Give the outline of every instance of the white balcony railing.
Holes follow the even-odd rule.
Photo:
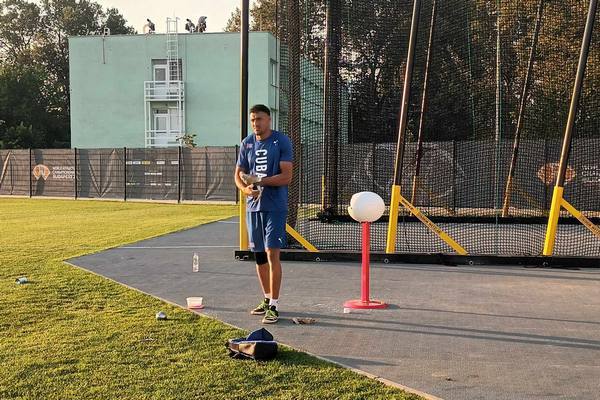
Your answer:
[[[144,81],[144,97],[146,101],[184,101],[184,81]]]
[[[177,146],[181,144],[177,138],[182,136],[183,132],[178,131],[154,130],[146,131],[145,140],[145,147],[166,147]]]

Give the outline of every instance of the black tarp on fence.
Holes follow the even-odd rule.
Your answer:
[[[237,151],[236,146],[219,147],[139,149],[61,149],[39,150],[0,150],[0,195],[19,195],[119,199],[135,199],[183,201],[236,201],[237,193],[232,177]],[[416,194],[415,205],[422,207],[436,207],[442,213],[459,209],[498,209],[501,205],[510,157],[511,141],[502,141],[497,152],[495,141],[473,141],[424,142],[420,178],[420,189]],[[517,216],[541,216],[546,214],[550,204],[554,182],[553,172],[558,161],[561,144],[559,140],[522,140],[520,161],[516,170],[511,205],[516,210],[524,210]],[[353,193],[366,190],[377,192],[389,203],[393,175],[389,166],[395,160],[395,143],[363,143],[359,144],[344,144],[339,147],[340,156],[338,195],[342,203],[348,203]],[[598,154],[600,139],[574,139],[569,162],[570,174],[565,185],[565,198],[584,211],[600,211],[600,161]],[[322,170],[301,164],[300,185],[300,204],[319,204],[322,193]],[[414,152],[414,143],[407,143],[403,177],[403,194],[409,198],[415,165],[410,158]],[[306,143],[301,150],[305,152],[322,152],[322,143]]]
[[[32,180],[31,193],[32,196],[67,197],[76,197],[76,188],[75,172],[76,168],[75,151],[71,149],[36,149],[31,152],[32,156],[31,161]]]
[[[77,149],[78,177],[78,197],[85,198],[109,198],[120,199],[124,198],[124,149]]]
[[[30,189],[31,185],[30,178],[30,150],[0,150],[0,195],[15,195],[26,196],[30,194]]]
[[[40,196],[55,197],[113,199],[131,199],[184,201],[236,201],[237,193],[232,177],[236,158],[237,150],[236,146],[221,147],[135,149],[124,148],[114,149],[43,149],[21,150],[0,150],[0,195]]]

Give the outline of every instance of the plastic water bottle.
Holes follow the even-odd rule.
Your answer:
[[[194,272],[198,272],[199,270],[199,257],[197,253],[194,253],[193,257],[193,261],[192,270]]]

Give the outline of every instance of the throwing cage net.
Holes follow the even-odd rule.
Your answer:
[[[542,253],[565,127],[588,13],[588,1],[569,0],[493,1],[471,0],[422,0],[418,10],[413,1],[365,0],[279,0],[277,10],[277,29],[280,53],[280,129],[291,134],[295,148],[295,175],[290,191],[289,224],[319,250],[360,251],[360,225],[350,219],[346,210],[353,193],[370,190],[379,194],[388,205],[388,213],[372,227],[372,250],[384,252],[395,172],[399,175],[400,195],[470,254],[488,255],[535,256]],[[600,218],[600,40],[597,26],[593,32],[565,177],[564,198],[596,225]],[[394,251],[402,253],[452,253],[456,251],[406,207],[400,206]],[[564,209],[560,214],[554,256],[600,257],[600,239]],[[414,62],[409,88],[404,88],[412,19],[415,18]],[[397,146],[404,89],[407,109],[406,128]],[[395,170],[398,147],[402,147],[399,170]]]

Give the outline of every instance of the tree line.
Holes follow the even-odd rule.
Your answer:
[[[500,112],[500,133],[502,138],[511,138],[514,132],[539,0],[504,1],[500,2],[485,0],[438,0],[429,71],[426,107],[424,118],[424,137],[428,140],[463,140],[493,138],[497,130],[496,112]],[[327,4],[335,5],[341,30],[338,78],[345,93],[340,113],[349,128],[349,139],[354,142],[394,142],[402,90],[413,1],[406,0],[256,0],[251,6],[251,30],[270,31],[282,40],[284,53],[287,40],[299,40],[302,56],[323,71],[324,65]],[[116,8],[105,9],[92,0],[0,0],[0,148],[70,147],[68,36],[100,34],[108,27],[112,35],[136,33]],[[525,108],[524,138],[557,138],[562,135],[583,32],[587,2],[576,0],[544,0],[544,11],[533,67],[533,77]],[[600,130],[600,27],[596,23],[576,128],[579,136],[599,136]],[[418,130],[428,49],[427,44],[433,0],[424,0],[420,19],[409,118],[409,138],[415,138]],[[290,18],[295,18],[300,25],[301,36],[295,39],[285,36]],[[240,11],[236,7],[224,30],[239,31]],[[298,3],[299,15],[289,15],[290,1]],[[497,32],[501,35],[499,61],[497,55]]]
[[[0,5],[0,148],[55,148],[70,147],[70,122],[68,36],[102,34],[107,27],[111,34],[130,34],[135,32],[116,8],[103,9],[100,4],[89,0],[44,0],[38,1],[16,0],[1,0]]]
[[[433,0],[423,0],[421,9],[410,103],[408,138],[414,140],[418,134],[427,56],[430,55],[426,108],[424,112],[423,136],[427,140],[457,140],[510,139],[514,136],[522,90],[532,44],[539,0],[502,1],[478,0],[437,0],[432,47],[428,48]],[[297,20],[300,25],[300,46],[303,57],[323,70],[325,54],[326,11],[329,5],[341,28],[337,76],[349,100],[340,99],[340,118],[347,121],[350,140],[354,142],[394,142],[403,85],[413,0],[260,0],[251,8],[252,30],[267,30],[278,36],[284,45],[292,39],[285,34],[290,20]],[[527,94],[524,111],[523,138],[560,138],[564,131],[584,27],[588,2],[577,0],[543,0],[543,12],[533,62],[531,86]],[[576,125],[576,137],[600,136],[600,25],[597,20]],[[232,13],[226,30],[239,31],[239,8]],[[299,15],[288,14],[290,2],[298,4]],[[303,69],[302,74],[309,74],[312,69]]]

